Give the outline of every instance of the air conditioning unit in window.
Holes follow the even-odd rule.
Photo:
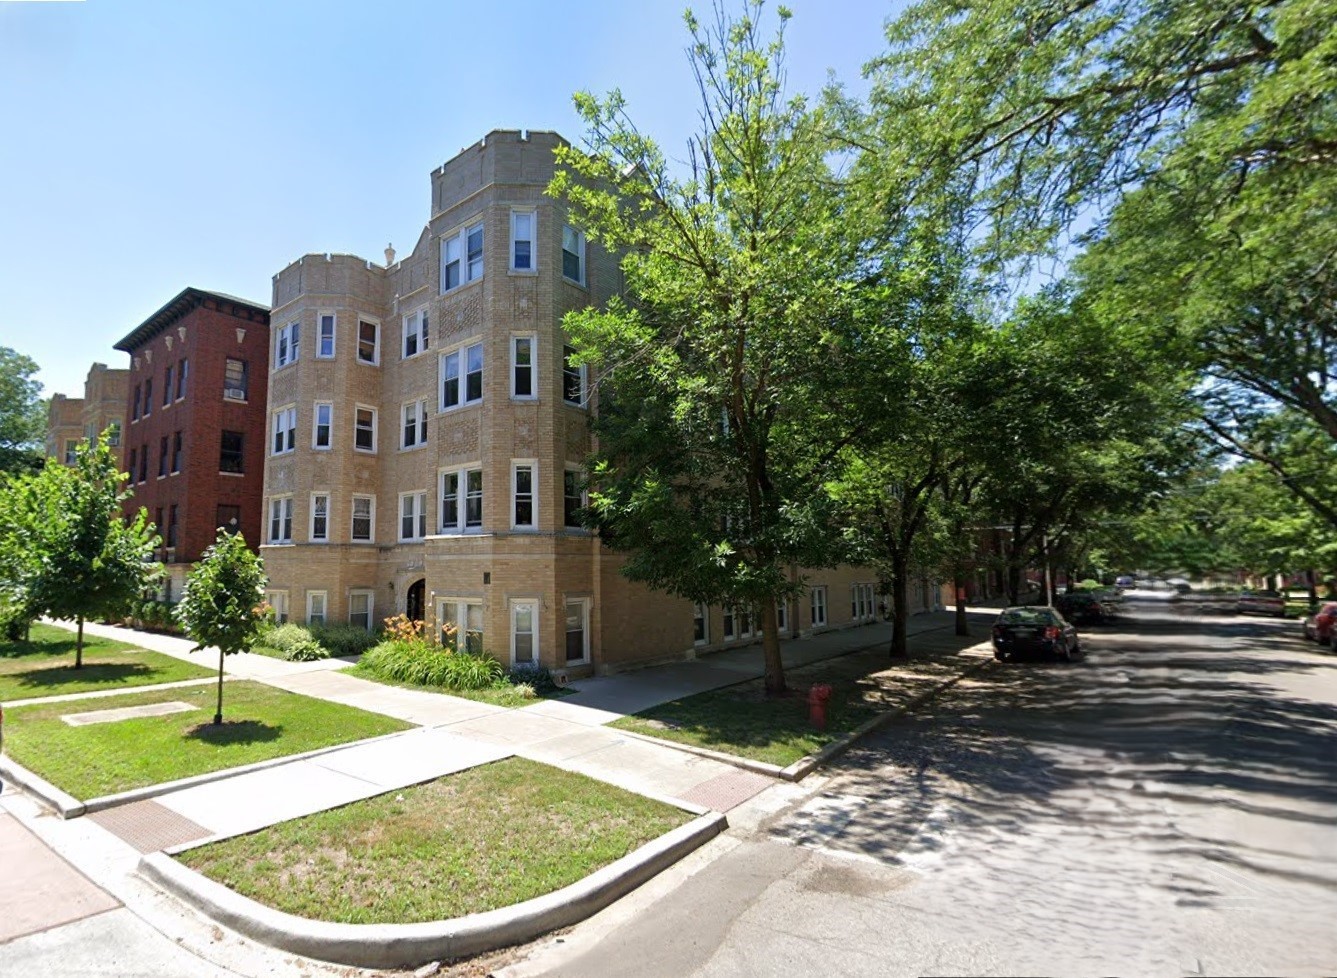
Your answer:
[[[224,389],[224,395],[225,399],[242,401],[246,400],[244,391],[237,389]]]

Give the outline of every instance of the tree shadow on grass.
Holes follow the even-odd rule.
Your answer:
[[[56,640],[39,642],[29,641],[0,641],[0,658],[18,659],[30,656],[37,657],[55,656],[75,653],[77,646],[76,637],[72,635],[68,640]],[[89,652],[89,642],[85,641],[85,654]]]
[[[283,734],[283,725],[274,725],[254,720],[225,720],[220,726],[211,721],[198,724],[186,731],[185,736],[189,739],[196,740],[217,746],[277,741]]]
[[[95,683],[122,683],[128,680],[149,675],[156,670],[140,662],[122,663],[86,663],[82,669],[75,669],[72,664],[61,664],[11,674],[5,678],[15,681],[23,688],[57,689],[72,684]]]

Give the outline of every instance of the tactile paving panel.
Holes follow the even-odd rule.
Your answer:
[[[765,775],[745,770],[739,770],[711,778],[680,795],[682,800],[720,812],[726,812],[756,795],[766,788],[776,783],[775,779]]]
[[[208,837],[212,832],[151,799],[130,803],[93,813],[88,817],[142,853],[149,853]]]

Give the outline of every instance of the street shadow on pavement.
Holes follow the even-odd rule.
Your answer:
[[[981,849],[972,858],[987,861],[990,840],[1026,833],[1035,838],[1062,838],[1076,826],[1120,866],[1119,846],[1147,855],[1151,864],[1191,852],[1211,862],[1325,887],[1337,887],[1337,853],[1323,860],[1275,853],[1253,838],[1226,840],[1215,834],[1216,806],[1227,806],[1237,816],[1283,819],[1296,827],[1330,824],[1337,802],[1337,707],[1266,681],[1268,674],[1337,668],[1337,659],[1296,638],[1294,623],[1151,620],[1084,633],[1090,658],[1084,662],[1003,664],[959,685],[856,747],[840,763],[823,797],[778,816],[766,827],[778,840],[842,850],[887,864],[910,866],[932,857],[944,839],[969,840]],[[1155,883],[1185,902],[1221,893],[1221,881],[1209,873],[1167,873]],[[1177,635],[1193,635],[1170,656],[1144,654]],[[1129,885],[1145,884],[1146,863],[1133,859],[1127,869]],[[1061,872],[1078,872],[1081,866],[1063,865]]]

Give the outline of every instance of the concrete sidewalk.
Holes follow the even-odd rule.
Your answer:
[[[228,677],[251,679],[297,693],[404,720],[424,728],[424,736],[350,745],[310,758],[229,776],[221,771],[216,781],[173,790],[148,801],[130,803],[139,807],[136,818],[100,817],[107,827],[142,850],[158,841],[164,846],[208,836],[233,834],[342,804],[516,754],[593,777],[648,796],[682,800],[724,812],[774,784],[773,778],[715,759],[606,728],[612,721],[669,700],[761,677],[764,671],[760,645],[754,643],[689,660],[575,682],[572,695],[513,710],[450,695],[387,685],[344,674],[350,660],[296,663],[248,653],[227,656],[223,664]],[[842,656],[872,662],[890,641],[891,625],[878,623],[782,642],[782,655],[788,669]],[[217,653],[191,651],[192,643],[183,638],[87,623],[85,630],[191,661],[206,661]],[[945,632],[953,620],[950,611],[918,615],[907,624],[912,637]],[[939,643],[926,636],[926,650]]]
[[[228,777],[226,790],[203,785],[161,795],[156,801],[213,834],[251,828],[355,800],[415,782],[393,772],[412,769],[427,780],[489,760],[516,754],[584,774],[653,797],[680,799],[724,812],[774,783],[772,779],[717,760],[605,728],[612,721],[663,702],[760,677],[764,671],[760,644],[750,644],[685,661],[576,681],[571,695],[513,710],[446,694],[391,686],[343,674],[349,660],[297,663],[246,653],[226,657],[225,674],[259,681],[286,690],[401,719],[451,737],[418,743],[430,760],[399,765],[389,763],[383,778],[339,779],[341,764],[358,765],[359,744],[339,749],[310,760]],[[787,669],[856,653],[869,662],[890,642],[891,624],[879,622],[781,643]],[[85,624],[86,631],[195,661],[214,653],[192,653],[189,640],[117,627]],[[951,628],[951,611],[918,615],[906,624],[912,637]],[[388,742],[407,750],[409,741],[396,738]],[[244,815],[226,812],[229,807],[245,807]],[[303,797],[314,800],[304,811]]]
[[[6,798],[4,807],[17,814],[54,849],[164,934],[190,934],[189,944],[213,949],[207,923],[165,896],[139,875],[138,855],[237,834],[398,789],[514,755],[581,773],[641,794],[725,813],[755,798],[745,812],[769,808],[802,789],[771,776],[607,728],[613,720],[675,698],[757,678],[763,674],[761,647],[754,644],[692,660],[573,683],[574,694],[512,710],[453,696],[380,684],[342,673],[349,661],[295,663],[249,654],[226,657],[225,673],[419,724],[417,729],[238,774],[187,786],[69,821],[41,819],[28,801]],[[783,643],[782,654],[790,670],[831,658],[836,672],[880,667],[890,640],[890,625],[880,623]],[[969,651],[950,633],[951,613],[921,614],[909,623],[919,676],[891,679],[907,694],[978,664],[979,650]],[[186,639],[88,624],[85,630],[192,661],[216,662],[216,653],[191,653]]]

